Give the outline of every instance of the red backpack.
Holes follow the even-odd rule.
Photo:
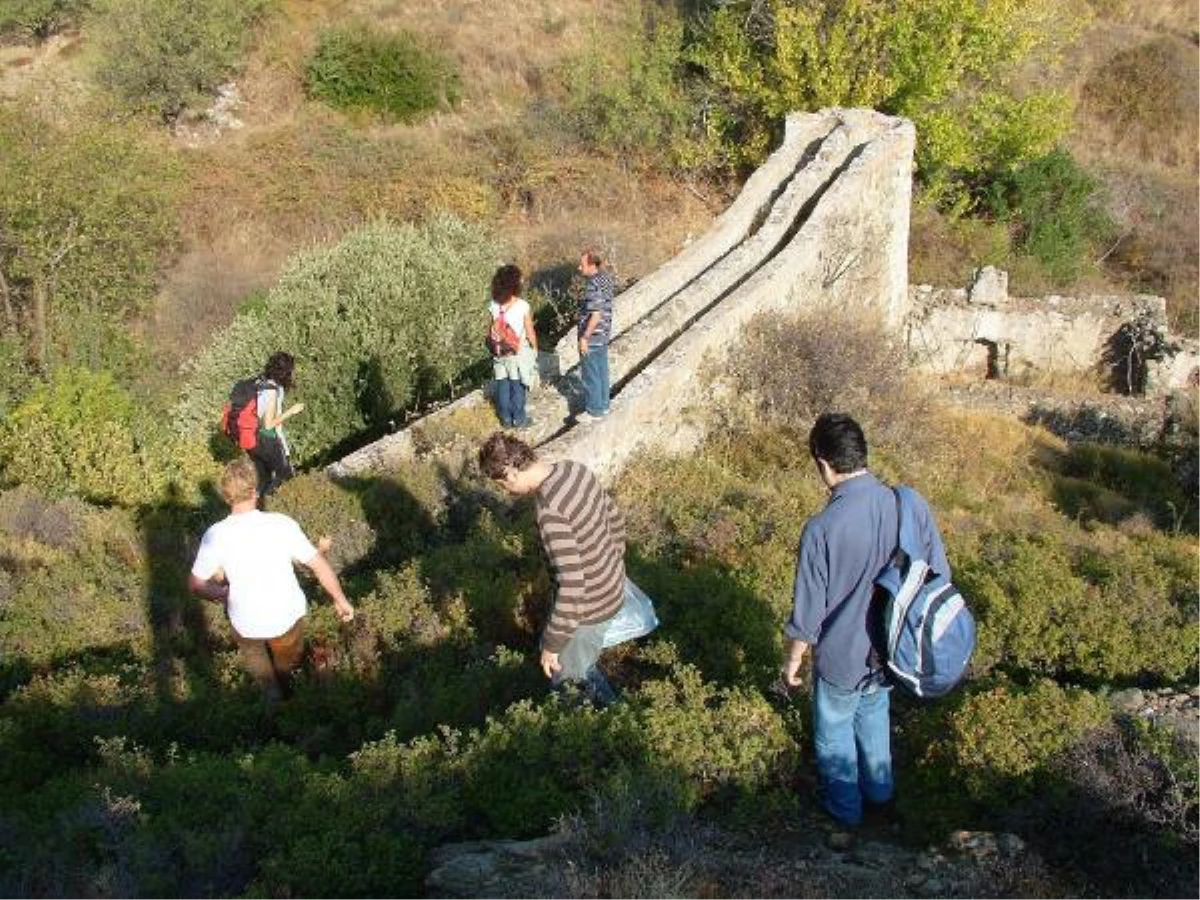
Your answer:
[[[228,399],[224,405],[221,422],[221,431],[243,450],[249,451],[257,445],[258,422],[257,409],[257,400],[259,391],[267,387],[269,383],[260,377],[239,380],[233,385]]]
[[[519,351],[521,344],[521,339],[502,314],[493,318],[485,343],[489,352],[494,356],[500,357],[511,356]]]

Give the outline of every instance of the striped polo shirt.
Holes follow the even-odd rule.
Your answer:
[[[592,313],[600,313],[600,320],[589,339],[589,346],[598,347],[605,345],[609,342],[612,330],[613,307],[616,284],[612,276],[607,270],[601,269],[596,274],[586,278],[583,292],[580,299],[578,314],[577,332],[581,338],[584,333],[589,319]]]
[[[615,503],[588,469],[574,460],[552,464],[550,473],[537,492],[535,512],[542,543],[557,584],[557,596],[542,638],[542,648],[555,653],[561,652],[578,626],[606,621],[618,612],[623,602],[625,533],[623,518]]]

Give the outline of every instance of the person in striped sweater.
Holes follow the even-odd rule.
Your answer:
[[[574,681],[599,705],[608,705],[617,697],[598,665],[605,632],[624,602],[624,577],[625,525],[619,509],[588,467],[573,461],[548,462],[540,459],[529,445],[514,436],[497,431],[479,449],[480,468],[513,496],[534,495],[537,528],[556,583],[556,598],[541,637],[541,667],[555,687]]]

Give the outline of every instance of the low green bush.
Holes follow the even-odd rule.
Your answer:
[[[442,106],[453,106],[459,98],[458,77],[449,60],[408,33],[384,34],[363,25],[337,27],[321,34],[316,48],[306,67],[305,86],[309,95],[339,109],[375,113],[387,120],[408,122]]]
[[[954,578],[975,608],[979,619],[979,644],[974,664],[980,672],[996,667],[1011,673],[1036,674],[1091,682],[1155,680],[1173,682],[1196,670],[1195,608],[1196,574],[1181,561],[1164,565],[1182,552],[1177,546],[1115,535],[1089,541],[1084,535],[1071,542],[1060,535],[995,532],[982,536],[976,553],[954,555]]]
[[[341,446],[384,433],[391,418],[401,411],[445,396],[460,388],[463,373],[486,356],[482,339],[489,280],[501,253],[495,239],[483,229],[451,218],[441,218],[420,226],[377,223],[349,233],[335,246],[307,251],[293,257],[263,303],[241,314],[189,363],[181,399],[170,417],[181,433],[204,438],[213,433],[232,383],[260,371],[271,353],[283,349],[296,358],[296,399],[306,403],[305,411],[287,424],[295,463],[311,463]]]
[[[4,323],[4,361],[23,362],[4,374],[9,401],[18,399],[31,374],[44,375],[62,364],[108,369],[129,382],[147,368],[129,328],[146,308],[156,288],[161,265],[177,243],[177,203],[184,173],[178,159],[129,129],[106,122],[77,122],[67,127],[48,121],[19,102],[0,107],[0,217],[6,224],[0,263],[3,267],[7,308],[13,311]]]
[[[908,718],[898,736],[899,758],[905,761],[898,775],[898,801],[907,822],[931,836],[940,837],[965,822],[993,823],[1045,786],[1048,768],[1054,758],[1084,734],[1106,723],[1110,716],[1104,699],[1081,690],[1064,688],[1045,678],[1024,688],[1004,683],[975,692],[964,692],[939,705],[922,708]]]
[[[613,41],[595,33],[586,52],[562,65],[568,90],[564,113],[570,128],[583,138],[626,159],[641,159],[667,166],[702,168],[721,162],[718,147],[695,133],[696,104],[685,88],[684,23],[664,9],[656,10],[628,28],[634,36],[631,41]]]
[[[177,438],[159,425],[154,415],[135,401],[108,373],[69,368],[58,370],[47,382],[34,389],[0,424],[0,468],[7,483],[28,485],[54,497],[73,494],[94,500],[132,506],[168,500],[195,502],[202,482],[215,480],[216,468],[201,441]]]
[[[129,107],[150,112],[170,121],[186,108],[204,102],[205,97],[236,71],[253,27],[267,8],[270,0],[108,0],[93,27],[98,50],[97,79]]]

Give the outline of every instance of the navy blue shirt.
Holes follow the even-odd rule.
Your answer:
[[[793,611],[784,631],[789,638],[815,645],[816,675],[839,687],[852,690],[864,684],[872,673],[870,639],[867,624],[874,579],[892,556],[899,536],[895,493],[867,471],[836,485],[825,508],[806,523],[801,536],[796,565]],[[915,521],[931,567],[951,577],[945,551],[927,504],[922,498],[914,504]]]

